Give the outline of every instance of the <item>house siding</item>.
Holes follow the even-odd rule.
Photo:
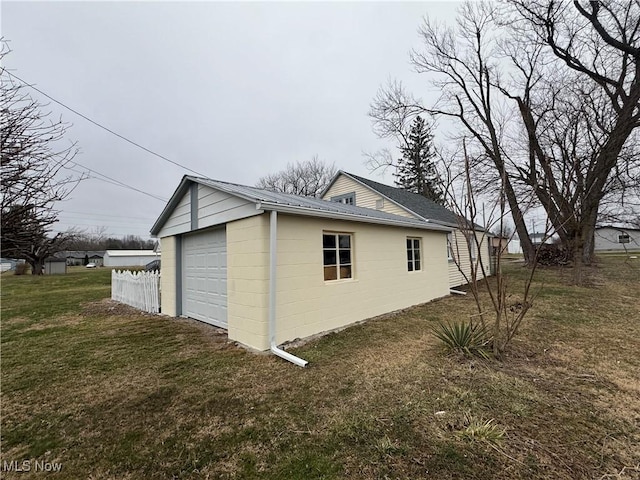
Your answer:
[[[619,228],[620,229],[605,227],[596,229],[594,237],[594,251],[636,251],[640,249],[640,231],[638,230]],[[629,235],[629,243],[619,243],[619,235],[623,234],[625,233]]]
[[[442,253],[446,247],[446,234],[437,232],[371,225],[351,222],[295,217],[280,215],[278,222],[277,334],[278,343],[308,336],[341,327],[382,314],[429,301],[449,294],[449,286],[441,280],[447,277],[447,267],[446,258]],[[322,235],[324,231],[351,233],[353,243],[353,279],[324,282],[323,273]],[[408,236],[422,238],[422,270],[418,272],[407,272],[406,240]]]
[[[187,232],[191,229],[191,210],[190,206],[191,200],[191,195],[188,190],[183,196],[169,217],[164,224],[157,236],[161,238]]]
[[[222,224],[241,218],[244,218],[262,213],[260,210],[256,209],[255,203],[225,193],[204,185],[198,185],[198,198],[197,227],[199,229]]]
[[[177,316],[176,305],[176,240],[176,236],[168,236],[160,239],[162,254],[162,271],[160,283],[161,283],[161,310],[164,315]]]
[[[356,206],[365,208],[376,209],[376,204],[378,200],[383,200],[383,207],[379,210],[388,213],[411,218],[418,218],[417,216],[398,206],[394,203],[367,187],[344,175],[340,175],[322,197],[322,198],[329,201],[333,197],[350,193],[355,192]]]
[[[175,235],[182,234],[201,229],[219,225],[238,219],[261,214],[260,210],[256,209],[255,203],[237,197],[201,184],[197,184],[192,187],[197,189],[193,195],[191,188],[185,193],[169,217],[158,234],[160,238]],[[195,209],[192,215],[192,205]]]
[[[227,288],[228,334],[229,338],[259,350],[269,349],[268,326],[269,286],[269,215],[261,215],[235,221],[227,224]]]
[[[453,240],[452,243],[455,260],[449,260],[449,273],[448,277],[449,281],[449,285],[451,288],[460,286],[468,283],[465,276],[469,279],[471,278],[471,264],[472,262],[465,235],[459,230],[453,230],[452,235]],[[486,272],[489,273],[490,263],[489,265],[490,258],[488,252],[487,236],[480,232],[476,232],[476,237],[480,245],[480,255]],[[477,275],[478,280],[484,278],[478,264],[477,265],[478,270]]]

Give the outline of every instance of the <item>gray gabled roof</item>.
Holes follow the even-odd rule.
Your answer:
[[[425,197],[406,190],[379,183],[341,170],[338,175],[341,173],[366,186],[384,196],[413,213],[425,219],[452,226],[458,226],[458,219],[456,215],[445,207]]]
[[[348,205],[315,198],[270,191],[248,186],[200,177],[190,176],[184,176],[180,185],[151,229],[151,233],[155,235],[160,231],[163,225],[192,182],[198,183],[227,193],[246,200],[256,204],[257,209],[265,211],[274,210],[279,212],[299,215],[316,216],[344,220],[358,221],[368,223],[382,224],[441,231],[448,231],[452,229],[418,219],[414,219],[387,213],[376,210]]]

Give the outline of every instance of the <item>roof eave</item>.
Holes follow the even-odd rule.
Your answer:
[[[186,191],[188,183],[194,181],[192,177],[184,175],[180,183],[167,203],[156,221],[150,230],[151,236],[157,236],[166,221],[170,216],[172,212]]]
[[[268,210],[273,210],[282,213],[340,220],[355,221],[355,222],[376,224],[428,230],[444,232],[452,232],[451,228],[441,225],[430,223],[421,224],[413,222],[408,222],[400,220],[384,219],[353,214],[339,212],[319,210],[307,207],[291,205],[285,205],[272,202],[262,201],[257,204],[257,208]]]

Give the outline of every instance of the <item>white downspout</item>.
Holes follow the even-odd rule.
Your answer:
[[[450,289],[450,293],[452,294],[463,295],[467,295],[467,293],[466,292],[453,289]]]
[[[277,272],[276,268],[277,264],[277,212],[273,209],[270,213],[270,259],[269,282],[269,325],[270,351],[274,354],[292,363],[301,367],[305,367],[308,362],[279,348],[276,343],[276,286]]]

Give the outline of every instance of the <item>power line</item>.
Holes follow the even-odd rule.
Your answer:
[[[69,213],[83,215],[88,215],[94,217],[103,217],[122,218],[140,220],[146,220],[153,221],[156,217],[138,217],[118,215],[90,212],[86,212],[67,210],[63,210],[64,214]]]
[[[70,160],[70,162],[77,166],[79,166],[93,173],[101,176],[109,180],[119,186],[131,189],[138,192],[163,202],[167,202],[167,199],[158,196],[129,185],[114,178],[101,173],[82,164],[81,164],[75,160]],[[101,180],[106,181],[106,180],[94,177],[91,177]]]
[[[170,159],[147,148],[114,131],[81,113],[47,94],[33,85],[29,83],[5,69],[3,70],[10,76],[18,80],[27,86],[38,92],[47,98],[72,112],[91,123],[125,141],[163,160],[196,174],[196,175],[205,177],[207,176],[177,162]]]
[[[102,181],[109,184],[125,188],[127,188],[152,197],[152,198],[166,202],[166,199],[158,197],[153,194],[146,192],[140,190],[135,187],[129,185],[119,181],[113,181],[103,178],[96,176],[91,175],[84,171],[77,170],[73,168],[66,166],[62,167],[66,169],[79,174],[84,175],[84,179],[94,179]],[[84,168],[88,168],[81,165],[72,160],[71,162]],[[99,175],[103,175],[98,172],[94,172]]]

